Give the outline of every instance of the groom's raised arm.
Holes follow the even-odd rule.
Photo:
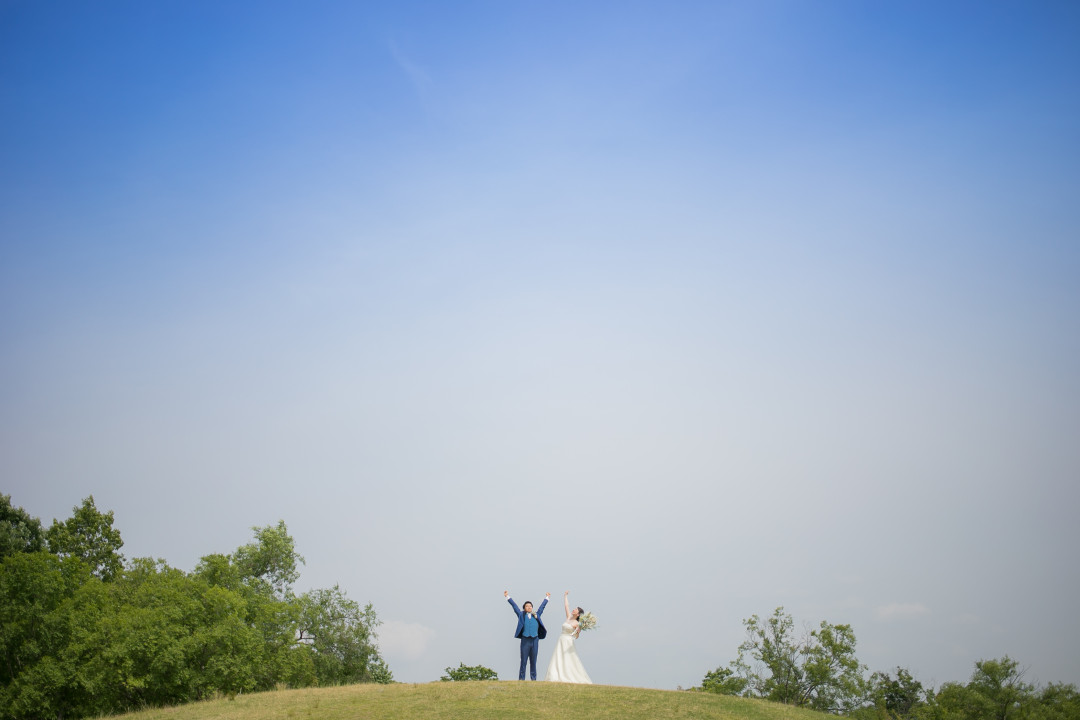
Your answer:
[[[514,601],[509,595],[508,591],[504,591],[504,596],[512,607],[516,615],[520,617],[521,613],[520,609]]]

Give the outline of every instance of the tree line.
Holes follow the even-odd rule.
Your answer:
[[[727,665],[708,672],[697,690],[769,700],[864,720],[1080,720],[1080,694],[1074,684],[1057,683],[1041,686],[1025,681],[1025,670],[1010,657],[978,661],[968,683],[948,682],[936,690],[922,685],[906,668],[897,667],[895,672],[875,672],[867,677],[867,667],[856,660],[856,638],[850,625],[835,625],[822,621],[817,628],[797,635],[792,616],[779,606],[767,620],[754,615],[743,621],[747,638],[738,648],[738,656]]]
[[[99,512],[91,495],[73,510],[72,517],[47,527],[0,493],[0,719],[80,718],[284,687],[320,686],[362,682],[392,683],[392,673],[378,652],[375,629],[380,623],[371,604],[362,607],[337,586],[297,594],[292,590],[304,559],[297,554],[284,522],[254,529],[254,540],[230,553],[204,556],[191,573],[150,558],[123,559],[121,533],[113,527],[113,512]]]

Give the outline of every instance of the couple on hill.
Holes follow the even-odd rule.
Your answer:
[[[580,607],[570,608],[568,598],[569,590],[564,595],[565,620],[545,677],[546,681],[573,683],[592,683],[576,652],[575,641],[582,629],[589,629],[595,625],[595,618]],[[504,594],[518,618],[514,637],[520,639],[520,659],[519,680],[525,680],[526,665],[529,664],[531,679],[536,680],[536,664],[539,641],[545,638],[547,634],[541,616],[550,598],[550,593],[546,593],[539,609],[534,612],[532,602],[526,601],[520,608],[505,590]]]

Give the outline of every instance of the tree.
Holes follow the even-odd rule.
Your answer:
[[[862,702],[866,692],[865,667],[857,661],[855,654],[856,638],[850,625],[835,625],[822,621],[819,627],[800,638],[795,635],[793,618],[778,606],[771,617],[763,621],[756,615],[743,621],[748,636],[738,649],[738,658],[731,663],[728,671],[716,670],[705,677],[717,693],[736,691],[740,694],[835,713],[850,711]]]
[[[1000,659],[976,661],[976,669],[967,685],[956,683],[945,683],[936,697],[937,704],[943,717],[961,720],[1020,720],[1027,717],[1037,703],[1034,686],[1023,681],[1025,672],[1015,660],[1006,656]]]
[[[0,559],[17,552],[35,552],[44,549],[44,535],[40,520],[32,517],[22,508],[12,506],[10,496],[0,494]]]
[[[255,529],[255,541],[230,554],[208,554],[190,574],[146,557],[122,565],[120,533],[112,528],[112,513],[100,513],[89,496],[67,522],[57,522],[43,535],[50,551],[34,550],[34,521],[0,498],[0,537],[13,538],[0,561],[0,720],[99,717],[150,706],[172,705],[205,698],[218,692],[233,693],[359,681],[392,682],[392,674],[374,644],[378,620],[371,605],[361,608],[337,586],[296,597],[292,591],[300,559],[284,524]]]
[[[1034,716],[1040,720],[1080,720],[1080,693],[1073,684],[1052,683],[1039,691],[1037,698],[1037,706]]]
[[[300,596],[299,639],[313,652],[315,672],[320,685],[330,685],[374,681],[376,675],[382,679],[389,672],[379,655],[374,639],[374,630],[380,623],[371,604],[361,608],[358,603],[348,598],[337,584],[332,589],[317,589]]]
[[[113,528],[113,512],[102,513],[98,511],[92,495],[83,500],[82,506],[73,508],[73,516],[63,523],[55,520],[45,535],[49,551],[62,557],[70,556],[80,558],[92,568],[95,575],[104,580],[111,580],[122,570],[124,558],[119,551],[123,544],[119,531]]]
[[[727,695],[741,695],[746,691],[748,683],[747,678],[737,675],[732,668],[718,668],[707,673],[703,680],[701,689],[708,692]]]
[[[814,709],[835,713],[847,713],[859,706],[863,701],[868,688],[864,675],[866,667],[859,663],[855,655],[856,638],[850,625],[843,624],[835,625],[822,621],[818,629],[811,632],[810,641],[805,646],[805,660],[803,668],[805,684],[802,690],[802,704],[807,704]]]
[[[493,670],[482,665],[472,666],[465,666],[464,663],[460,663],[458,668],[449,667],[445,668],[447,674],[439,678],[442,681],[473,681],[498,680],[497,673]]]
[[[68,655],[69,646],[99,605],[103,583],[91,575],[89,566],[75,557],[64,558],[42,551],[10,555],[0,562],[0,653],[0,718],[76,717],[82,714],[89,695],[76,679],[77,667]]]
[[[1000,659],[978,661],[968,684],[945,683],[933,699],[933,713],[927,715],[934,720],[1080,720],[1080,694],[1073,684],[1051,684],[1041,689],[1023,679],[1027,672],[1014,660],[1006,656]]]
[[[221,587],[209,586],[193,575],[189,577],[198,589],[199,604],[190,641],[189,660],[197,672],[197,696],[205,697],[215,692],[231,694],[257,690],[260,672],[265,653],[265,641],[257,629],[244,620],[247,615],[247,601],[239,592]]]
[[[871,675],[868,685],[868,695],[869,705],[852,713],[862,720],[912,720],[933,701],[933,691],[925,688],[908,670],[897,666],[895,680],[888,672],[876,672]]]
[[[279,597],[284,598],[291,594],[293,584],[299,577],[298,565],[305,564],[304,558],[295,552],[294,541],[288,533],[284,520],[279,520],[277,526],[253,527],[255,534],[255,541],[237,549],[232,559],[242,577],[250,582],[263,585]]]
[[[231,556],[218,553],[214,553],[201,558],[193,573],[212,587],[220,587],[232,590],[238,590],[242,588],[243,584],[239,568],[235,565]]]
[[[371,682],[379,684],[391,684],[394,682],[392,673],[388,665],[381,656],[374,659],[370,664],[369,669]]]
[[[215,616],[226,609],[236,612],[235,619],[229,614],[229,621],[249,630],[257,640],[259,660],[251,666],[251,681],[257,689],[270,689],[281,683],[299,687],[317,683],[312,655],[297,644],[301,606],[290,590],[282,593],[288,597],[279,597],[269,582],[258,576],[251,576],[251,563],[242,569],[234,559],[242,552],[249,558],[258,553],[257,544],[250,544],[230,555],[216,553],[202,557],[193,574],[207,586],[206,601],[212,600]],[[233,686],[248,682],[246,674],[237,670],[232,664],[212,655],[207,661],[215,664],[219,677],[228,678],[229,692],[238,692],[249,688]],[[221,638],[219,642],[232,643],[236,638],[230,634]],[[287,537],[287,544],[291,547],[292,539]],[[222,627],[213,632],[226,632]]]
[[[799,665],[800,643],[794,638],[794,622],[791,616],[783,613],[783,607],[778,607],[764,624],[756,614],[743,621],[748,638],[738,647],[739,656],[734,665],[747,680],[748,689],[757,696],[788,704],[800,704],[803,675]],[[747,654],[769,673],[764,675],[760,670],[751,670],[746,660]]]
[[[1034,697],[1034,686],[1023,681],[1026,670],[1019,667],[1019,663],[1006,656],[999,660],[981,660],[976,663],[976,669],[967,688],[975,691],[985,699],[995,720],[1008,720],[1012,717],[1023,716]]]

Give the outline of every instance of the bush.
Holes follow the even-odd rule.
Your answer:
[[[441,681],[471,681],[498,680],[497,672],[481,665],[473,666],[465,666],[462,662],[457,669],[449,667],[445,669],[447,674],[440,678]]]

